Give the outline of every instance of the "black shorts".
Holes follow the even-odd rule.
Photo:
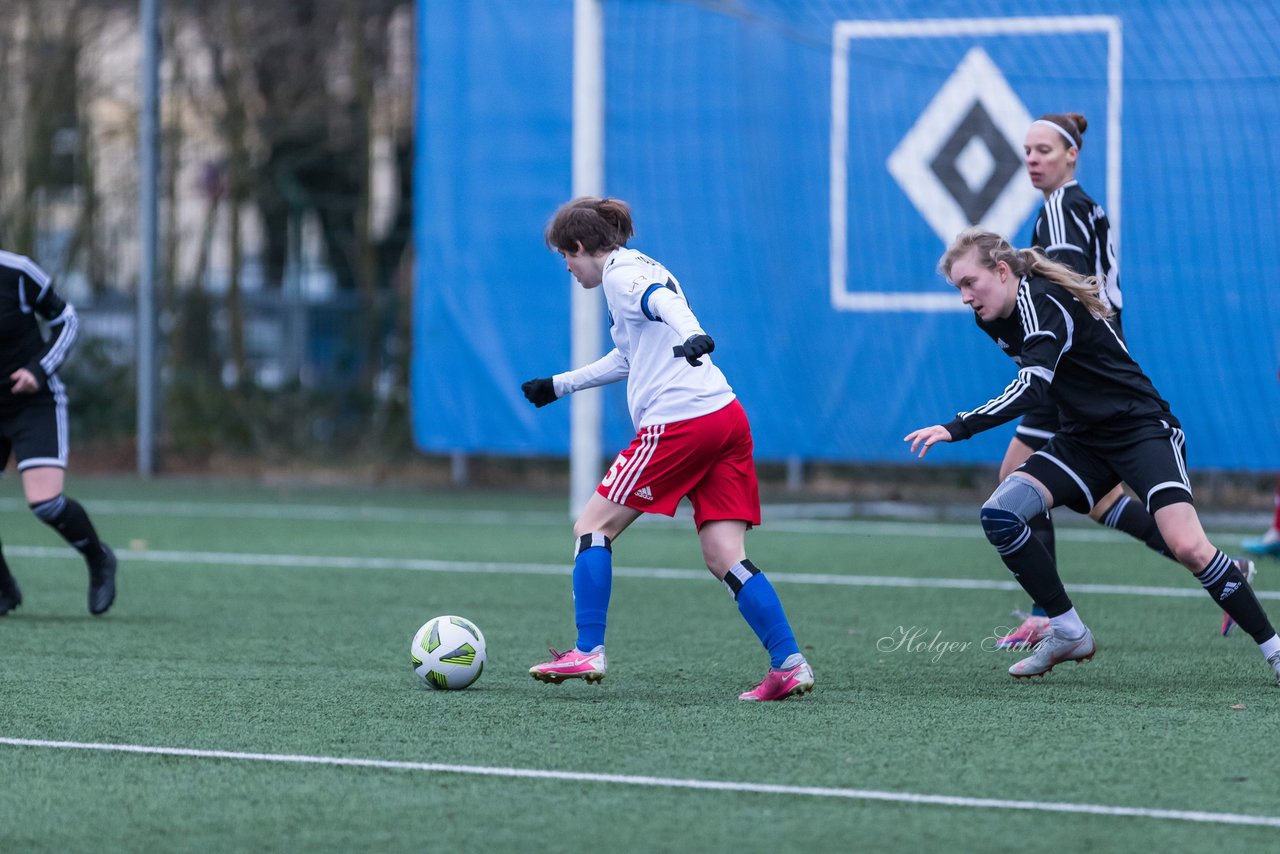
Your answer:
[[[68,423],[65,396],[46,396],[40,395],[20,407],[0,409],[0,470],[6,465],[11,454],[15,457],[19,471],[41,467],[65,468],[68,454]]]
[[[1034,451],[1041,450],[1061,428],[1059,411],[1056,403],[1047,403],[1024,415],[1015,431],[1015,437]]]
[[[1136,438],[1125,442],[1106,442],[1090,441],[1088,436],[1057,434],[1045,446],[1030,457],[1019,469],[1044,484],[1053,496],[1055,506],[1064,505],[1081,513],[1088,513],[1095,503],[1122,481],[1133,489],[1151,514],[1163,507],[1178,503],[1193,503],[1193,495],[1186,467],[1185,436],[1180,428],[1159,421],[1159,427],[1136,431]]]

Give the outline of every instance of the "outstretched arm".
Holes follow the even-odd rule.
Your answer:
[[[923,458],[931,447],[938,442],[950,442],[954,440],[950,431],[944,425],[934,425],[929,427],[917,429],[904,437],[904,441],[911,442],[910,451],[914,454],[919,446],[918,458]]]
[[[539,407],[544,406],[576,391],[608,384],[624,379],[628,376],[629,366],[624,356],[615,348],[599,360],[581,368],[549,377],[532,379],[522,384],[522,390],[528,400]]]
[[[1052,381],[1052,372],[1045,369],[1031,367],[1023,368],[1001,394],[973,410],[958,413],[956,418],[941,427],[947,431],[951,441],[962,441],[970,438],[975,434],[1004,424],[1034,409],[1048,399],[1049,386]]]
[[[973,410],[962,412],[944,426],[955,441],[965,440],[975,434],[1003,424],[1035,409],[1050,398],[1050,390],[1059,362],[1071,347],[1076,323],[1063,301],[1044,290],[1020,291],[1018,307],[1024,340],[1019,372],[1001,394]]]

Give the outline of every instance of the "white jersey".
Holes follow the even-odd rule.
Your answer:
[[[610,333],[616,347],[606,356],[588,366],[552,377],[558,397],[576,391],[626,379],[628,404],[635,429],[693,418],[715,412],[732,402],[735,396],[725,377],[708,356],[700,356],[701,365],[694,367],[686,359],[673,356],[673,348],[693,335],[706,334],[690,310],[680,285],[665,267],[634,249],[618,248],[606,258],[602,284],[611,323]]]

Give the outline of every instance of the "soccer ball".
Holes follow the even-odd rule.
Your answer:
[[[447,615],[434,618],[423,625],[414,636],[411,645],[411,658],[414,672],[425,685],[437,690],[458,690],[466,688],[479,678],[486,660],[486,643],[483,635],[475,624],[461,617]]]

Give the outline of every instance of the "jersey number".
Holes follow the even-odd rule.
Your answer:
[[[607,487],[611,486],[616,479],[621,469],[626,462],[625,454],[619,454],[611,466],[602,482],[603,486]]]

